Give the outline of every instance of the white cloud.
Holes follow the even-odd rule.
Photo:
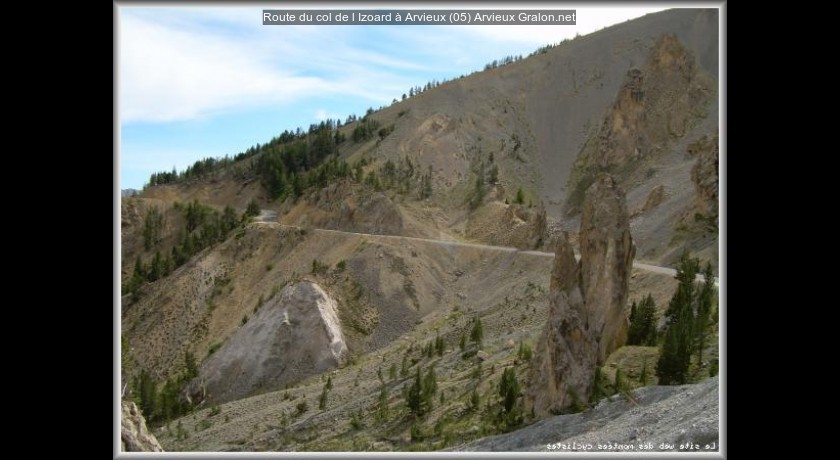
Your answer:
[[[242,15],[235,15],[232,22],[226,24],[220,16],[212,16],[215,28],[181,14],[152,16],[148,14],[123,14],[120,21],[120,114],[122,123],[142,121],[159,122],[192,119],[225,111],[276,104],[313,95],[350,94],[374,101],[386,100],[409,83],[393,69],[417,69],[420,65],[379,54],[340,45],[334,39],[325,41],[323,36],[311,37],[312,29],[305,27],[265,29],[242,29]],[[207,20],[208,15],[198,15],[201,20]],[[253,28],[265,27],[258,23]]]
[[[446,26],[430,34],[428,28],[361,29],[348,26],[262,26],[258,8],[120,8],[120,115],[122,123],[188,120],[228,112],[280,104],[315,96],[354,96],[370,101],[371,105],[386,104],[412,86],[426,83],[416,76],[433,74],[443,78],[454,77],[453,65],[463,68],[486,50],[489,58],[496,58],[496,51],[501,45],[519,43],[533,47],[558,42],[577,33],[586,34],[610,24],[655,11],[651,8],[578,8],[578,26]],[[330,118],[330,113],[314,113],[316,119]],[[403,53],[406,48],[416,52]]]
[[[323,85],[321,79],[284,74],[272,68],[259,56],[246,47],[211,35],[178,30],[125,15],[121,20],[120,53],[121,98],[120,103],[122,121],[167,121],[193,118],[237,105],[281,101],[296,94],[312,90]]]

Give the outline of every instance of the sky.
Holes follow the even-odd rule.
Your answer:
[[[118,93],[120,188],[142,189],[152,172],[182,170],[199,159],[236,154],[257,143],[263,143],[287,129],[306,128],[327,118],[345,120],[349,114],[363,115],[369,107],[387,106],[415,86],[423,86],[431,80],[445,81],[483,69],[486,63],[511,55],[528,55],[539,47],[593,32],[608,26],[664,9],[660,7],[577,7],[573,4],[553,5],[541,2],[532,9],[577,9],[577,26],[332,26],[262,26],[262,8],[297,8],[288,5],[164,7],[118,7]],[[423,8],[417,4],[393,5],[393,9]],[[483,8],[479,5],[452,6],[448,8]],[[487,9],[504,9],[504,5],[490,4]],[[364,8],[345,3],[340,9]],[[508,8],[526,9],[522,3]],[[376,4],[376,8],[387,9],[389,5]],[[308,3],[305,8],[316,8],[316,4]],[[429,9],[444,9],[440,4]]]

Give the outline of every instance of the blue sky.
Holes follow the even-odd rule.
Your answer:
[[[411,88],[433,80],[450,79],[482,69],[487,62],[509,55],[526,55],[540,46],[592,31],[664,8],[578,7],[577,26],[263,26],[261,20],[263,5],[248,7],[119,7],[119,54],[120,188],[142,188],[152,172],[183,168],[202,158],[237,154],[255,143],[263,143],[286,129],[305,128],[327,118],[345,120],[349,114],[363,115],[367,108],[387,105]],[[574,5],[537,4],[534,9],[575,9]],[[419,6],[394,4],[392,8],[407,9]],[[501,9],[496,4],[485,8]]]

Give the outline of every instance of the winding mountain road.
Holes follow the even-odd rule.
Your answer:
[[[540,257],[554,257],[555,253],[532,250],[523,250],[512,247],[497,246],[459,241],[392,235],[374,234],[317,228],[311,230],[315,233],[327,233],[351,235],[382,239],[388,239],[406,241],[415,241],[435,244],[449,247],[453,246],[474,248],[478,249],[511,253],[518,253]],[[640,270],[672,276],[676,276],[676,269],[655,265],[634,260],[633,267]],[[295,228],[300,227],[277,223],[277,211],[262,210],[260,215],[255,218],[255,222]],[[702,274],[698,274],[696,279],[702,283],[705,279]],[[715,277],[715,286],[718,286],[719,278]],[[576,258],[580,260],[580,254],[576,252]]]

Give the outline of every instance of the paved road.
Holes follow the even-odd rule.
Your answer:
[[[373,238],[416,241],[430,243],[445,246],[450,246],[467,247],[492,251],[498,251],[510,253],[514,252],[529,255],[541,257],[554,257],[554,253],[532,250],[523,250],[516,248],[481,244],[450,240],[444,240],[425,238],[404,236],[372,234],[355,232],[325,229],[313,229],[312,232],[321,233],[347,234]],[[633,261],[633,267],[637,269],[672,276],[676,276],[676,270],[672,268],[659,266],[638,261]],[[284,225],[276,222],[277,215],[276,211],[262,210],[261,214],[256,219],[257,222],[269,223],[280,225]],[[698,273],[697,280],[702,282],[705,278]],[[714,285],[718,286],[718,281],[716,277]],[[576,253],[576,258],[579,259],[580,255]]]

